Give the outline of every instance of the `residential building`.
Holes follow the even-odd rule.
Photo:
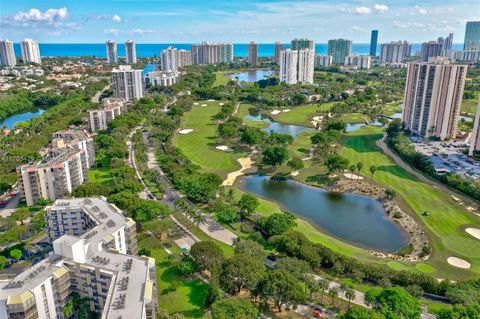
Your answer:
[[[453,59],[456,61],[473,63],[480,62],[480,50],[476,51],[457,51],[453,52]]]
[[[370,69],[371,67],[371,56],[367,55],[352,55],[345,58],[345,65],[352,66],[353,66],[359,69]]]
[[[334,39],[328,41],[328,55],[332,56],[333,60],[333,64],[342,64],[345,62],[345,58],[348,56],[352,55],[352,42],[351,40],[341,39]]]
[[[480,50],[480,21],[467,21],[466,26],[466,28],[464,44],[463,50],[466,51]]]
[[[106,98],[102,100],[103,109],[89,110],[89,124],[91,132],[95,132],[101,130],[106,130],[108,123],[118,117],[127,112],[127,103],[124,99],[120,98]]]
[[[393,41],[389,43],[381,44],[380,59],[380,65],[395,65],[403,63],[405,58],[409,57],[411,54],[411,44],[406,41],[401,41],[395,42]]]
[[[56,200],[53,205],[45,209],[47,233],[53,245],[53,252],[45,259],[9,280],[0,282],[0,318],[54,318],[65,319],[70,317],[65,311],[75,292],[88,300],[88,310],[98,313],[105,319],[131,318],[154,319],[156,310],[156,299],[155,258],[137,256],[136,224],[120,210],[106,201],[103,197]]]
[[[315,52],[310,49],[299,49],[298,52],[298,61],[297,80],[299,83],[306,84],[313,84],[314,80],[314,66]]]
[[[112,72],[112,82],[114,94],[114,97],[118,98],[122,98],[127,101],[131,101],[135,99],[141,99],[144,95],[144,86],[143,70],[138,70],[132,69],[130,65],[121,65],[117,68],[114,68]]]
[[[179,72],[169,71],[153,71],[148,73],[145,79],[146,83],[149,83],[154,86],[170,86],[179,82],[180,80],[180,74]]]
[[[291,49],[294,50],[308,49],[314,51],[315,51],[315,42],[312,40],[311,40],[304,38],[296,38],[291,41]]]
[[[193,44],[191,48],[192,64],[209,64],[222,63],[231,63],[233,60],[233,44],[230,42],[217,43],[207,42],[203,42],[199,44]]]
[[[442,44],[442,49],[441,56],[448,56],[450,52],[451,50],[452,52],[453,42],[453,38],[454,34],[453,33],[449,33],[448,37],[442,38],[444,37],[439,37],[437,40],[437,42]]]
[[[378,30],[372,30],[371,33],[370,50],[370,56],[374,57],[376,56],[378,39]]]
[[[469,156],[473,156],[475,152],[480,152],[480,102],[479,100],[477,107],[472,134],[469,151]]]
[[[177,55],[177,49],[172,46],[169,46],[169,47],[161,52],[161,69],[164,71],[174,71],[174,72],[178,70]]]
[[[331,57],[333,56],[316,54],[315,57],[315,64],[314,62],[315,67],[328,67],[332,66],[332,64],[333,58]]]
[[[177,50],[177,64],[178,68],[182,68],[184,67],[192,64],[192,60],[191,51],[183,50]]]
[[[114,64],[118,63],[117,48],[117,42],[109,40],[107,41],[106,42],[106,49],[107,59],[107,63]]]
[[[426,42],[422,43],[421,54],[421,61],[423,62],[427,62],[436,57],[441,56],[442,56],[443,48],[443,42],[433,41],[428,41],[430,42]]]
[[[6,39],[4,40],[0,40],[0,65],[5,66],[15,66],[16,64],[16,58],[15,56],[13,42]]]
[[[280,56],[281,52],[284,48],[283,44],[280,42],[275,42],[275,62],[278,66],[280,63]]]
[[[22,195],[22,199],[25,200],[28,206],[33,206],[38,199],[44,199],[53,200],[67,196],[77,187],[85,182],[88,178],[88,169],[95,164],[95,148],[93,139],[84,131],[74,130],[66,130],[53,133],[53,138],[50,149],[41,161],[35,164],[29,165],[23,165],[16,169],[19,179],[19,188]]]
[[[289,84],[297,84],[297,76],[298,54],[298,50],[285,49],[281,51],[280,58],[280,68],[279,77],[280,81]]]
[[[129,40],[125,42],[126,62],[128,64],[135,64],[137,63],[136,46],[135,42],[133,40]]]
[[[467,65],[450,64],[448,58],[444,57],[439,57],[430,62],[417,62],[409,63],[408,68],[404,100],[404,106],[402,118],[406,128],[414,134],[424,137],[434,137],[442,140],[454,138],[456,136],[457,126],[464,89],[465,80],[467,71]]]
[[[249,64],[254,66],[258,64],[258,45],[256,42],[252,41],[251,41],[248,46],[248,62]]]
[[[38,42],[31,39],[25,39],[25,40],[21,42],[21,46],[22,58],[24,63],[34,63],[41,64],[41,59],[39,46]]]

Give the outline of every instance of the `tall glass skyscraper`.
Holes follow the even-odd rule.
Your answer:
[[[378,30],[372,30],[371,33],[370,50],[370,56],[376,57],[374,56],[376,56],[378,37]]]
[[[464,45],[464,51],[476,50],[480,50],[480,21],[468,21],[466,25],[466,29]]]

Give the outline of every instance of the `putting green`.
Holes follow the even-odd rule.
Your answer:
[[[415,265],[415,268],[424,273],[433,273],[435,270],[432,266],[424,263],[419,263]]]
[[[391,268],[398,271],[407,270],[410,268],[401,263],[394,261],[390,261],[386,264]]]

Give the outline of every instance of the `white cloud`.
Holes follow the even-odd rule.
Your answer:
[[[410,10],[410,15],[426,15],[428,13],[426,9],[417,5],[415,5],[413,9]]]
[[[127,35],[136,36],[142,36],[142,35],[154,33],[154,30],[150,29],[146,29],[136,28],[138,29],[133,29],[127,32],[126,31]]]
[[[120,30],[119,29],[115,29],[111,28],[113,29],[104,29],[103,33],[106,35],[110,35],[117,36],[120,34]]]
[[[424,24],[413,22],[409,22],[403,23],[395,20],[393,25],[395,28],[406,29],[417,29],[422,28],[422,30],[425,26]]]
[[[115,14],[114,16],[113,14],[112,20],[115,22],[119,23],[123,20],[122,19],[119,15]]]
[[[358,26],[354,26],[349,29],[354,32],[364,33],[368,33],[368,31],[367,30],[362,28]]]
[[[368,14],[372,12],[371,8],[363,6],[355,8],[355,13],[358,14]]]
[[[20,11],[13,16],[13,21],[24,24],[25,23],[41,23],[52,24],[66,20],[68,17],[68,9],[65,7],[57,9],[49,9],[43,12],[38,9],[34,8],[31,9],[27,12]]]
[[[389,9],[389,7],[387,5],[383,4],[375,4],[374,8],[376,12],[380,13],[384,13],[388,11]]]

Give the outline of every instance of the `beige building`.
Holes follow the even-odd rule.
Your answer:
[[[133,100],[142,98],[144,95],[144,85],[143,70],[132,69],[130,65],[121,65],[117,68],[114,68],[112,72],[112,82],[114,94],[114,97],[118,98],[122,98],[127,101],[131,101]]]
[[[258,63],[258,45],[256,42],[252,41],[251,41],[248,46],[248,63],[253,66],[257,65]]]
[[[224,63],[231,63],[233,60],[233,44],[230,42],[203,42],[199,44],[192,44],[191,49],[192,64],[214,64],[223,62]]]
[[[280,42],[275,42],[275,62],[278,66],[280,63],[280,56],[281,52],[284,48],[284,45]]]
[[[381,44],[380,57],[380,64],[385,65],[396,65],[400,64],[404,62],[405,58],[410,57],[411,53],[411,44],[406,41],[401,41],[395,42],[391,41],[393,42]]]
[[[480,152],[480,101],[479,101],[476,112],[472,134],[470,145],[469,154],[471,156],[476,152]]]
[[[365,55],[352,55],[345,58],[345,65],[349,66],[353,66],[357,68],[358,69],[370,69],[371,67],[371,56]]]
[[[456,136],[457,126],[464,89],[465,80],[467,71],[467,65],[462,65],[450,64],[448,58],[437,58],[430,63],[426,62],[416,62],[408,64],[408,69],[404,101],[404,106],[402,118],[406,128],[415,134],[424,137],[434,137],[442,140],[454,138]]]
[[[50,207],[46,208],[47,232],[53,244],[53,252],[49,257],[10,280],[0,282],[0,318],[16,319],[21,318],[42,318],[61,319],[69,317],[64,313],[75,292],[88,300],[89,311],[98,313],[102,319],[132,318],[155,319],[156,296],[155,259],[137,256],[136,224],[132,219],[125,217],[122,211],[107,202],[105,198],[78,198],[67,200],[58,200]]]
[[[52,145],[47,154],[41,162],[31,165],[24,165],[17,168],[17,172],[19,179],[19,189],[22,195],[22,199],[25,200],[28,206],[33,206],[39,198],[53,200],[67,196],[77,187],[85,182],[88,178],[88,169],[95,164],[95,148],[93,139],[85,132],[73,130],[55,132],[53,135]]]
[[[192,63],[192,58],[191,51],[183,50],[177,50],[177,60],[178,68],[180,68],[191,65]]]
[[[128,108],[127,103],[124,99],[120,98],[107,98],[102,100],[103,109],[89,110],[89,124],[91,132],[95,132],[101,130],[106,130],[108,123],[118,117],[127,112]]]

